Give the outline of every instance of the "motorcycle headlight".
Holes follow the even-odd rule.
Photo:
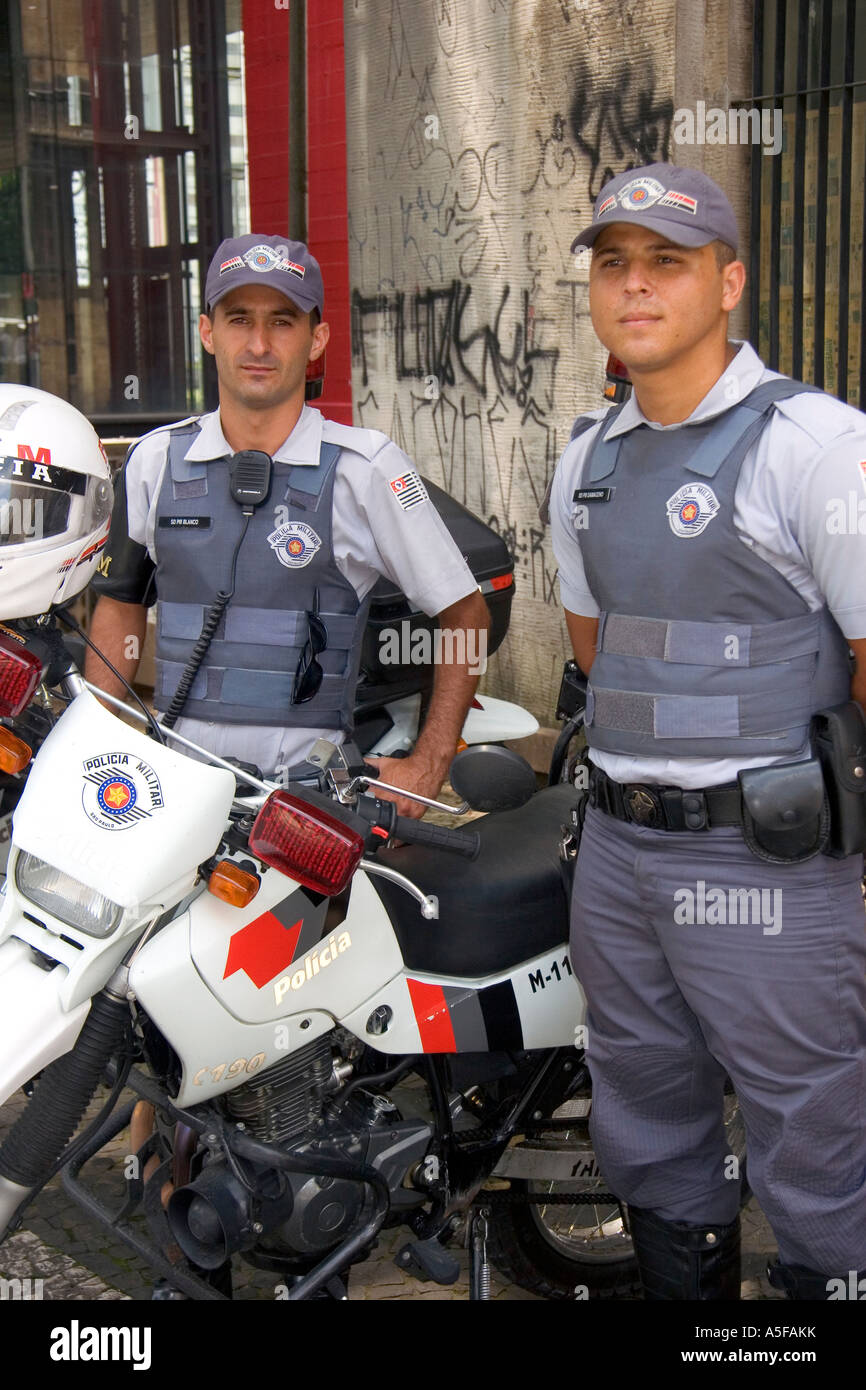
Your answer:
[[[25,898],[60,920],[90,936],[97,938],[109,937],[119,923],[124,909],[119,905],[37,857],[28,853],[19,853],[16,860],[15,877],[17,888]]]

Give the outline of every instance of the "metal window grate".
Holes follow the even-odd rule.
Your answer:
[[[861,409],[866,408],[866,256],[866,0],[755,0],[752,104],[765,111],[781,110],[784,135],[782,153],[768,158],[759,144],[754,147],[751,166],[750,339],[770,367],[820,386]]]

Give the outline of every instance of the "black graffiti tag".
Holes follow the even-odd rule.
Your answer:
[[[604,85],[596,87],[588,70],[581,70],[577,76],[568,115],[570,130],[577,145],[591,163],[587,189],[590,202],[594,201],[601,187],[617,172],[655,162],[665,162],[668,158],[674,107],[671,98],[657,96],[654,68],[648,59],[642,64],[630,65],[622,64],[611,80],[606,72]]]

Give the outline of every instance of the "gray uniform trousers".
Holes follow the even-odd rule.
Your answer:
[[[778,1240],[781,1259],[831,1275],[866,1268],[866,922],[861,894],[862,855],[836,861],[821,855],[802,865],[770,866],[750,854],[736,826],[699,833],[658,831],[620,822],[595,809],[588,809],[575,876],[571,936],[572,961],[589,1001],[587,1054],[593,1083],[591,1133],[597,1158],[610,1188],[624,1200],[669,1220],[721,1224],[733,1220],[739,1205],[739,1182],[726,1174],[728,1148],[721,1116],[725,1072],[736,1086],[746,1127],[748,1178]],[[726,893],[741,888],[765,889],[745,902]]]

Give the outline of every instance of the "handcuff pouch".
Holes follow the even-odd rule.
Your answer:
[[[781,864],[803,862],[824,851],[829,841],[830,825],[829,805],[819,761],[815,758],[794,763],[784,763],[741,770],[738,776],[742,800],[743,833],[746,844],[755,855],[766,862]]]

